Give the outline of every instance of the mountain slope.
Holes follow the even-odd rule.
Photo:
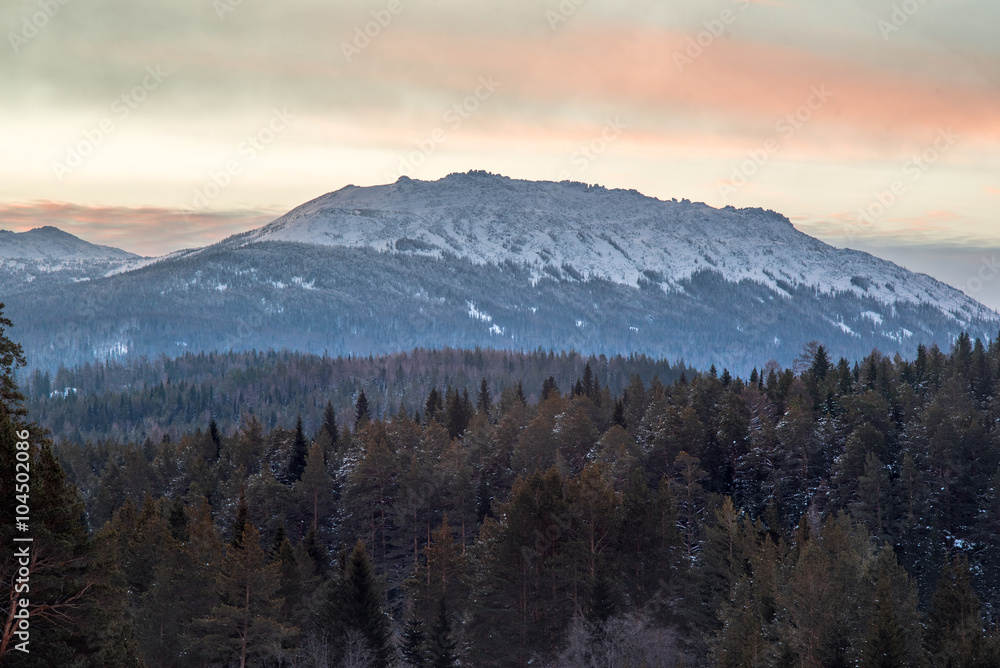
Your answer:
[[[634,287],[643,277],[670,287],[702,270],[716,271],[729,281],[754,280],[780,291],[784,283],[870,296],[884,303],[935,303],[961,320],[996,315],[977,302],[945,284],[863,252],[836,249],[795,229],[783,215],[759,209],[714,209],[702,203],[662,201],[632,191],[612,190],[575,183],[529,182],[481,173],[454,174],[433,183],[402,178],[394,184],[365,188],[349,186],[299,206],[267,226],[238,238],[240,243],[290,241],[432,255],[453,254],[478,264],[510,262],[527,264],[536,278],[546,274],[576,278],[599,278]]]
[[[772,358],[789,365],[809,340],[821,340],[835,355],[858,359],[874,349],[911,356],[919,342],[948,347],[961,330],[983,338],[997,336],[999,315],[947,285],[863,253],[838,250],[798,232],[781,215],[756,209],[717,209],[687,202],[662,202],[631,191],[615,191],[569,183],[535,183],[471,172],[428,183],[403,178],[388,186],[343,189],[298,207],[269,225],[198,250],[181,252],[121,273],[44,290],[31,286],[8,300],[8,313],[33,365],[48,368],[107,358],[170,355],[202,350],[287,348],[306,352],[363,355],[427,347],[553,348],[600,354],[641,352],[706,368],[711,363],[744,373]]]
[[[119,271],[137,264],[143,259],[139,256],[114,247],[93,244],[52,226],[43,226],[19,234],[8,230],[0,230],[0,293],[9,301],[9,295],[28,289],[54,290],[71,283],[99,278],[113,271]]]
[[[26,232],[18,233],[7,230],[0,230],[0,258],[7,259],[46,260],[59,262],[89,260],[124,260],[139,259],[137,255],[112,247],[93,244],[52,226],[43,226]]]

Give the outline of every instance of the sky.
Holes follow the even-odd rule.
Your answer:
[[[0,18],[0,228],[22,231],[50,223],[90,241],[148,255],[201,246],[267,222],[294,206],[343,186],[390,183],[403,174],[426,180],[475,169],[535,180],[572,180],[637,190],[662,199],[685,198],[715,206],[757,206],[785,213],[799,229],[836,246],[862,249],[946,281],[997,309],[1000,303],[1000,46],[1000,4],[963,0],[511,0],[285,0],[279,3],[259,0],[2,0]]]

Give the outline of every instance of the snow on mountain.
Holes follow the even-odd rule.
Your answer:
[[[18,233],[7,230],[0,230],[0,259],[20,259],[37,261],[41,260],[53,262],[68,262],[86,260],[125,260],[138,259],[139,256],[113,247],[93,244],[52,226],[43,226],[26,232]]]
[[[887,306],[900,302],[933,304],[962,323],[975,318],[995,319],[996,313],[948,285],[863,252],[832,247],[795,229],[787,218],[770,210],[717,208],[684,200],[662,201],[631,190],[613,190],[571,182],[533,182],[476,172],[450,175],[438,181],[417,181],[404,176],[392,184],[370,187],[348,186],[302,205],[260,229],[226,241],[239,245],[268,241],[288,241],[440,256],[450,253],[478,264],[512,262],[530,266],[536,278],[546,274],[567,279],[602,278],[632,287],[643,281],[658,283],[668,292],[700,270],[715,270],[728,281],[755,280],[785,295],[784,285],[814,287],[823,292],[849,292],[873,298]]]

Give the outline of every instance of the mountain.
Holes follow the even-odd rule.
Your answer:
[[[861,252],[837,249],[796,230],[783,215],[759,209],[715,208],[686,201],[663,201],[634,192],[573,183],[531,182],[471,171],[428,183],[403,177],[393,184],[364,188],[349,186],[302,205],[268,225],[201,249],[181,252],[110,275],[42,291],[29,284],[8,299],[8,312],[33,364],[47,368],[112,357],[171,355],[200,350],[289,348],[306,352],[367,355],[424,347],[554,348],[601,354],[642,352],[705,367],[712,363],[743,372],[772,358],[789,365],[811,339],[826,343],[833,354],[858,359],[874,349],[911,356],[919,342],[947,347],[962,330],[984,338],[997,335],[999,315],[948,285]]]
[[[43,260],[62,262],[94,260],[127,260],[136,259],[140,256],[112,247],[92,244],[52,226],[43,226],[26,232],[18,233],[7,230],[0,230],[0,258],[7,259]]]
[[[137,255],[112,247],[93,244],[52,226],[45,226],[19,233],[0,229],[0,295],[6,296],[29,287],[45,289],[55,289],[64,284],[102,277],[110,272],[133,266],[142,259]]]

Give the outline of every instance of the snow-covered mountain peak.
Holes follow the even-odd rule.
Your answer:
[[[0,230],[0,259],[16,259],[37,261],[68,262],[98,260],[125,260],[136,259],[140,256],[112,247],[93,244],[52,226],[45,226],[19,233],[7,230]]]
[[[932,278],[862,252],[835,248],[795,229],[787,217],[763,208],[717,208],[686,200],[660,200],[632,190],[611,189],[574,182],[534,182],[475,171],[426,182],[401,176],[395,183],[369,187],[348,186],[301,205],[270,224],[229,241],[240,245],[268,241],[290,241],[332,246],[365,247],[391,253],[412,253],[441,257],[448,253],[480,264],[512,262],[529,266],[538,279],[546,275],[571,280],[600,278],[627,285],[656,282],[666,291],[676,290],[679,282],[702,270],[716,271],[729,281],[754,280],[783,293],[788,286],[807,285],[825,293],[849,292],[874,298],[888,307],[897,302],[931,303],[963,322],[973,318],[994,318],[996,314],[959,291]]]

